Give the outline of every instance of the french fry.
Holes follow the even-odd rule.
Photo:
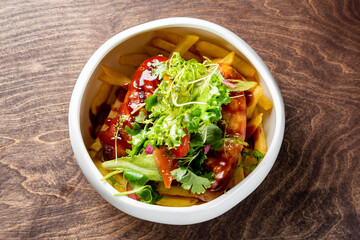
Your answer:
[[[169,42],[160,38],[153,38],[151,41],[151,43],[153,46],[166,51],[169,52],[173,52],[171,51],[175,48],[175,44]]]
[[[219,58],[212,60],[214,63],[224,63],[230,65],[232,65],[234,60],[235,54],[235,52],[233,51],[231,52],[230,52],[223,58]]]
[[[262,121],[262,119],[263,113],[260,113],[257,115],[248,122],[246,128],[246,135],[245,140],[249,139],[256,130]]]
[[[173,196],[167,195],[163,195],[163,197],[159,202],[158,200],[157,205],[172,207],[186,207],[195,205],[198,201],[198,199],[194,198],[185,197]]]
[[[215,58],[224,58],[228,53],[229,55],[229,51],[219,46],[206,41],[198,41],[196,45],[196,49],[200,52]],[[241,74],[248,78],[254,78],[256,73],[256,71],[254,67],[247,63],[247,62],[236,56],[235,55],[232,66]]]
[[[248,167],[254,164],[255,163],[253,158],[248,156],[244,159],[244,166],[247,167]],[[244,177],[246,177],[252,172],[244,168]],[[244,151],[245,152],[249,151],[251,149],[245,148]]]
[[[155,36],[159,38],[163,39],[176,45],[177,44],[181,41],[182,38],[183,37],[179,35],[172,32],[164,31],[162,31],[158,30],[160,31],[155,31]],[[197,51],[195,47],[196,46],[191,46],[190,50],[191,52],[196,53]]]
[[[119,64],[135,67],[138,68],[141,63],[150,57],[148,54],[140,53],[133,53],[135,54],[131,54],[120,56],[119,60]]]
[[[194,195],[187,190],[184,189],[180,186],[178,186],[174,185],[170,187],[172,188],[165,188],[165,186],[163,182],[159,182],[157,185],[157,190],[160,194],[165,195],[179,196],[188,197],[193,197]]]
[[[111,91],[113,86],[103,81],[93,101],[91,106],[91,110],[92,114],[97,115],[99,106],[106,102]]]
[[[266,152],[267,152],[267,148],[265,136],[263,129],[263,126],[262,121],[256,129],[253,136],[254,140],[254,149],[259,151],[260,152],[265,156]],[[249,166],[253,165],[255,160],[251,157],[246,157],[244,161],[244,165],[248,167]],[[257,106],[254,111],[253,116],[257,116],[263,113],[259,113]],[[244,171],[245,177],[249,175],[251,172],[251,171],[244,169]]]
[[[243,167],[239,167],[236,172],[233,179],[230,183],[228,187],[231,188],[232,188],[242,181],[244,178],[244,171]],[[238,164],[240,163],[242,159],[240,155],[239,161],[238,159]]]
[[[168,52],[172,52],[173,49],[175,49],[176,45],[159,38],[154,38],[153,40],[152,38],[151,44],[155,47],[159,48]],[[201,60],[202,59],[198,56],[188,51],[181,55],[184,59],[189,60],[194,58],[195,59],[200,62]]]
[[[259,98],[258,103],[258,105],[265,110],[268,110],[272,108],[273,106],[272,102],[263,95]]]
[[[265,157],[265,155],[267,152],[267,145],[264,131],[262,122],[261,122],[255,131],[253,136],[254,142],[254,149],[260,151]],[[258,110],[256,106],[254,113],[254,115],[258,113]]]
[[[146,45],[143,47],[146,52],[151,56],[155,56],[162,55],[166,57],[169,57],[170,53],[163,50],[149,45]]]
[[[250,103],[247,107],[246,112],[247,110],[247,119],[250,119],[255,108],[259,99],[262,95],[263,93],[263,89],[260,85],[256,85],[252,90],[252,95]]]
[[[123,74],[119,71],[108,67],[102,64],[103,65],[101,65],[104,72],[103,74],[100,74],[99,79],[100,80],[109,84],[119,86],[124,86],[125,84],[129,84],[131,81],[131,79]]]
[[[172,50],[172,54],[175,52],[179,52],[182,57],[189,49],[192,46],[198,41],[199,37],[194,35],[185,35],[176,45],[174,49]]]
[[[125,188],[126,184],[124,180],[119,174],[115,174],[114,176],[113,174],[113,179],[115,180],[115,184],[113,184],[113,182],[109,180],[106,181],[114,187],[114,188],[120,192],[126,191],[125,190]],[[102,175],[103,176],[105,176],[111,172],[112,171],[107,170],[102,167],[102,162],[99,158],[95,158],[93,161],[95,165]]]
[[[111,105],[114,103],[117,97],[116,94],[116,92],[120,86],[113,86],[113,87],[106,102],[106,104]]]

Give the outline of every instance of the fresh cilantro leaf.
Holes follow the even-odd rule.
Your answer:
[[[146,106],[145,104],[145,108],[147,111],[151,111],[152,107],[158,103],[157,98],[158,97],[154,94],[152,95],[145,100]]]
[[[203,172],[204,174],[203,162],[204,164],[204,162],[207,158],[207,157],[204,152],[202,152],[191,162],[191,166],[195,171],[196,169],[196,173],[198,173],[198,172],[202,174]]]
[[[132,136],[132,140],[128,142],[132,144],[132,149],[126,149],[126,151],[131,157],[139,154],[144,150],[146,146],[144,146],[147,139],[146,135],[148,130],[148,125],[145,125],[144,129],[141,128],[139,124],[135,122],[136,123],[132,123],[132,125],[133,129],[132,129],[127,126],[125,127],[126,129],[125,131]]]
[[[213,124],[210,124],[203,129],[202,134],[203,139],[205,139],[205,143],[211,145],[211,148],[215,150],[218,150],[222,148],[223,141],[222,136],[222,130],[217,126]]]
[[[206,189],[211,187],[211,181],[208,177],[199,176],[194,173],[187,168],[183,167],[181,167],[172,171],[171,173],[174,177],[174,179],[181,183],[182,183],[181,187],[186,190],[190,190],[191,188],[191,192],[195,194],[199,194],[204,193]]]
[[[203,139],[201,135],[198,133],[194,133],[196,134],[192,134],[190,140],[190,147],[200,147],[204,145]]]
[[[134,136],[140,133],[142,129],[138,123],[136,122],[135,122],[131,124],[132,126],[132,130],[129,126],[125,126],[125,132],[132,136]]]

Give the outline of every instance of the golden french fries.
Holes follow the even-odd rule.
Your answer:
[[[194,45],[197,40],[198,42],[199,37],[194,35],[185,35],[176,45],[174,49],[172,50],[172,54],[175,52],[180,52],[178,53],[182,56],[188,51],[190,47]]]
[[[153,40],[152,38],[151,44],[155,47],[164,50],[168,52],[172,52],[174,48],[175,50],[176,45],[162,39],[158,38],[154,38]],[[202,59],[198,56],[188,51],[181,55],[184,59],[188,60],[193,59],[195,59],[200,62],[201,60]]]
[[[229,188],[231,188],[235,186],[243,180],[245,176],[244,175],[244,171],[243,167],[239,167],[236,172],[233,178],[228,187]],[[240,157],[238,161],[238,165],[240,163],[242,159],[240,154]]]
[[[247,118],[250,119],[255,108],[259,99],[262,95],[263,93],[263,89],[260,85],[256,85],[251,91],[252,96],[249,98],[251,99],[250,103],[247,107]]]
[[[100,74],[99,79],[100,80],[109,84],[119,86],[124,86],[125,84],[129,84],[131,81],[131,79],[119,71],[106,66],[106,65],[101,64],[103,65],[101,65],[104,72],[105,73]]]
[[[268,110],[272,108],[273,106],[272,102],[263,95],[259,98],[258,103],[258,105],[265,110]]]
[[[196,44],[196,49],[200,52],[208,56],[216,58],[224,58],[228,53],[229,55],[229,51],[219,46],[206,41],[198,41]],[[247,78],[254,78],[256,74],[256,71],[254,67],[249,64],[244,60],[236,56],[235,55],[232,66],[241,74],[245,76]]]
[[[143,47],[146,52],[151,56],[155,56],[162,55],[166,57],[169,57],[170,53],[163,50],[149,45],[146,45]]]
[[[262,119],[263,113],[260,113],[249,121],[248,122],[246,128],[246,135],[245,140],[249,139],[255,131],[259,125],[262,121]]]
[[[254,143],[254,149],[258,150],[259,151],[265,156],[265,155],[267,152],[267,145],[264,131],[263,127],[263,123],[261,122],[256,129],[253,135]],[[257,115],[258,113],[258,109],[256,106],[254,113],[254,115]]]
[[[157,30],[159,31],[155,31],[155,36],[159,38],[163,39],[176,45],[177,44],[181,41],[182,37],[182,36],[179,35],[172,32],[167,31],[163,31]],[[196,53],[196,49],[195,46],[191,46],[190,49],[191,52]]]
[[[191,197],[195,196],[193,194],[179,186],[174,185],[169,188],[165,188],[165,186],[163,182],[159,182],[158,186],[157,187],[157,191],[161,194],[163,194],[175,196]]]
[[[97,114],[100,106],[106,102],[111,91],[113,86],[111,84],[104,82],[103,82],[100,87],[99,90],[94,99],[91,106],[91,112],[95,115]]]
[[[116,175],[113,175],[113,183],[111,180],[107,180],[107,182],[113,186],[117,191],[121,192],[125,191],[126,182],[124,180],[119,174],[115,174]],[[94,158],[93,161],[95,165],[103,176],[105,176],[111,172],[112,171],[107,170],[102,167],[102,161],[99,159],[98,158]]]
[[[198,199],[194,198],[186,197],[175,196],[167,195],[163,195],[163,197],[159,202],[158,200],[157,205],[172,207],[186,207],[194,205],[198,202]]]
[[[235,56],[235,52],[233,51],[231,52],[230,52],[223,58],[213,59],[212,62],[217,63],[224,63],[230,65],[232,65],[234,61]]]
[[[120,56],[119,60],[119,64],[135,67],[137,68],[142,62],[150,57],[148,54],[140,53],[133,53],[135,54],[131,54]]]

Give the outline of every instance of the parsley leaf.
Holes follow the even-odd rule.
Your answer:
[[[145,109],[148,111],[150,111],[154,105],[155,106],[158,103],[157,98],[158,97],[154,94],[155,95],[152,95],[145,100],[146,106],[145,104]]]
[[[218,150],[222,148],[223,143],[222,134],[223,136],[222,131],[218,126],[214,124],[210,124],[204,128],[202,132],[202,136],[205,141],[205,143],[211,145],[211,148],[215,150]]]
[[[186,190],[190,190],[191,188],[191,192],[195,194],[199,194],[204,193],[206,189],[211,187],[211,181],[212,180],[207,177],[199,176],[194,173],[189,169],[184,167],[180,167],[172,171],[171,173],[174,177],[174,179],[181,183],[182,183],[181,187]]]
[[[132,123],[132,125],[133,129],[132,129],[127,126],[124,127],[126,128],[125,132],[132,136],[132,140],[128,142],[132,144],[132,149],[126,149],[126,152],[132,157],[141,153],[146,148],[145,143],[147,139],[146,134],[148,130],[148,125],[145,125],[144,129],[141,128],[139,124],[135,122],[136,123]]]

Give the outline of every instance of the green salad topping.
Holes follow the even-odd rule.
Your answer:
[[[214,150],[221,149],[224,141],[229,141],[218,126],[218,122],[222,120],[222,106],[230,102],[230,88],[222,83],[224,79],[218,69],[218,65],[207,59],[204,63],[200,63],[193,59],[186,62],[178,53],[174,53],[168,61],[153,63],[154,68],[152,74],[159,78],[160,83],[154,94],[145,100],[145,109],[149,112],[149,116],[140,111],[135,118],[136,122],[132,124],[132,128],[126,126],[126,132],[132,136],[132,148],[127,150],[129,156],[102,163],[105,169],[124,172],[133,190],[117,194],[122,195],[135,193],[148,203],[154,203],[160,199],[153,185],[147,183],[150,181],[161,181],[162,177],[157,169],[152,155],[143,153],[150,144],[154,149],[164,145],[168,149],[177,149],[182,144],[182,138],[187,135],[191,136],[187,156],[177,159],[177,168],[170,173],[181,185],[185,189],[197,194],[204,193],[206,189],[210,187],[214,174],[203,169],[203,163],[206,159],[205,146]],[[254,83],[249,84],[238,81],[237,89],[252,88]]]

